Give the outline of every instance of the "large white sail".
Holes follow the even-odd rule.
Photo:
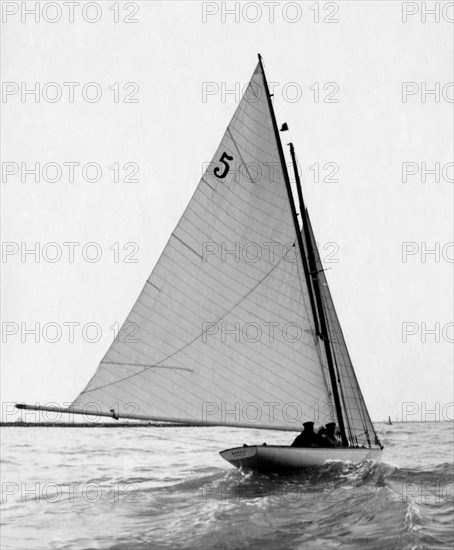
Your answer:
[[[346,434],[350,445],[369,445],[375,443],[379,444],[377,437],[360,388],[357,379],[340,324],[326,278],[323,265],[318,251],[311,223],[306,210],[307,220],[318,273],[321,293],[335,368],[338,382],[338,388]]]
[[[73,409],[92,408],[107,415],[113,410],[122,417],[137,417],[173,421],[300,430],[302,422],[313,419],[315,410],[334,410],[314,337],[314,326],[306,282],[300,260],[295,260],[296,234],[262,69],[259,63],[213,158],[212,164],[204,174],[189,204],[126,320],[123,333],[113,342],[89,383],[73,403]],[[323,421],[335,420],[331,411]]]

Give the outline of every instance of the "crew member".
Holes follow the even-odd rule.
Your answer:
[[[303,430],[300,435],[296,437],[291,446],[294,447],[306,447],[319,446],[317,434],[314,431],[314,422],[310,421],[303,423]]]

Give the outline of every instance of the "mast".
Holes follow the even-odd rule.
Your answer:
[[[266,78],[261,55],[259,53],[258,56],[263,75],[267,99],[270,110],[276,140],[288,196],[298,243],[304,271],[306,279],[309,283],[310,279],[310,273],[306,258],[304,245],[299,226],[298,219],[289,177],[278,129],[277,123]],[[309,295],[314,321],[316,334],[319,335],[319,329],[317,311],[312,290],[310,284],[308,284]]]
[[[300,214],[302,218],[302,228],[304,232],[308,257],[308,261],[303,255],[303,262],[306,267],[309,260],[309,267],[305,270],[311,302],[313,312],[316,334],[319,337],[323,337],[319,327],[319,314],[314,299],[315,286],[310,284],[312,280],[313,284],[314,274],[316,271],[311,265],[311,257],[315,261],[313,252],[308,234],[307,220],[304,214],[304,204],[299,175],[297,171],[297,166],[293,143],[289,143],[292,160],[293,169],[295,177],[295,181],[297,188],[300,210]]]
[[[318,333],[324,344],[335,405],[341,436],[343,446],[348,446],[348,441],[346,435],[335,371],[333,357],[328,334],[327,326],[318,276],[318,271],[316,263],[315,256],[310,235],[306,208],[304,202],[300,180],[297,168],[296,158],[293,144],[289,143],[294,171],[299,203],[307,249],[310,273],[316,299],[321,331]]]
[[[295,169],[295,175],[300,203],[303,222],[303,226],[306,237],[306,243],[308,247],[309,269],[306,262],[304,245],[298,222],[295,204],[293,198],[290,181],[287,169],[273,106],[264,69],[261,54],[258,55],[259,60],[263,75],[266,93],[276,139],[285,182],[293,219],[296,234],[307,282],[308,282],[309,292],[317,334],[320,335],[324,342],[336,411],[343,446],[348,446],[338,391],[326,324],[318,281],[315,259],[308,236],[308,226],[305,214],[304,205],[299,177]],[[316,310],[310,290],[310,274],[312,274],[312,278],[317,304]],[[317,318],[317,310],[320,323],[321,333],[318,329]],[[292,159],[295,167],[294,152],[292,146]]]
[[[304,245],[298,222],[298,217],[296,210],[295,203],[293,199],[292,188],[291,186],[284,154],[277,124],[270,92],[266,78],[262,60],[262,56],[258,54],[260,65],[263,75],[263,80],[265,84],[266,96],[271,114],[271,119],[273,122],[273,127],[282,168],[284,175],[285,184],[290,204],[290,208],[292,212],[292,216],[301,257],[303,264],[304,273],[308,282],[309,280],[309,268],[307,264],[306,255],[304,251]],[[319,330],[317,312],[314,299],[310,285],[308,285],[309,297],[311,304],[312,314],[314,318],[315,330],[316,334],[319,334]]]
[[[309,281],[310,274],[305,253],[304,244],[302,239],[298,221],[296,209],[288,173],[277,124],[266,78],[261,56],[259,53],[258,56],[264,78],[265,89],[270,110],[272,117],[273,126],[276,138],[281,163],[283,170],[286,186],[296,233],[306,280]],[[308,290],[315,328],[316,336],[320,333],[316,306],[311,286],[308,284]]]

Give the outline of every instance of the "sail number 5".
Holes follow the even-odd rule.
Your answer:
[[[214,175],[220,179],[222,179],[227,176],[228,173],[230,169],[230,164],[226,161],[232,161],[233,157],[228,155],[225,151],[223,153],[219,161],[220,162],[224,165],[224,171],[220,174],[221,170],[218,166],[214,170]]]

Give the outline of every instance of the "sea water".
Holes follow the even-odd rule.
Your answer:
[[[380,462],[368,461],[358,465],[335,463],[286,476],[242,473],[223,460],[217,451],[247,443],[290,444],[295,433],[217,428],[107,428],[9,427],[3,429],[1,440],[2,500],[1,527],[1,549],[154,549],[261,549],[265,550],[296,549],[391,550],[395,549],[432,550],[452,548],[454,543],[453,450],[453,422],[424,422],[376,426],[385,448]]]

